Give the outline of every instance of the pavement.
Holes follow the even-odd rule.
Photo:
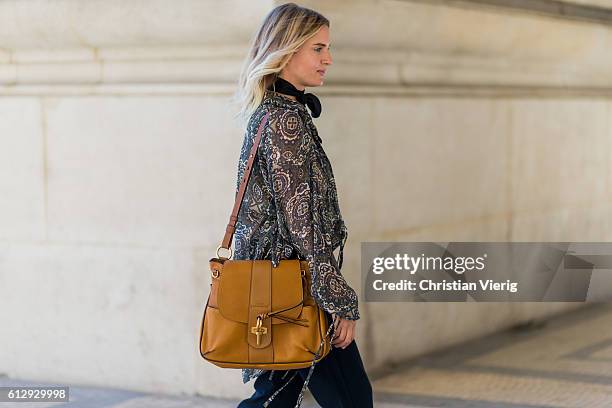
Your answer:
[[[612,408],[612,304],[602,303],[589,306],[552,319],[537,321],[398,364],[393,370],[371,379],[375,395],[375,408],[418,408],[441,407],[464,408]],[[239,401],[195,396],[182,397],[141,393],[127,390],[85,387],[70,384],[70,402],[0,403],[0,407],[33,408],[61,407],[80,408],[235,408]],[[17,385],[46,385],[0,376],[0,386]],[[304,408],[318,407],[309,394],[303,403]]]

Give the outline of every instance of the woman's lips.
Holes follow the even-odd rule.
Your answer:
[[[325,74],[325,71],[318,70],[317,72],[322,76],[326,75]]]

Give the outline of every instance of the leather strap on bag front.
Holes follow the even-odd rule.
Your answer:
[[[242,204],[244,193],[247,187],[257,150],[260,143],[262,131],[271,113],[266,113],[261,122],[256,136],[253,143],[240,185],[233,209],[229,220],[223,240],[220,248],[229,249],[231,244],[239,211]]]

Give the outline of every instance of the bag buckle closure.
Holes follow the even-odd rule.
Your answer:
[[[263,318],[260,314],[259,316],[257,316],[256,326],[255,326],[251,328],[251,333],[255,334],[257,337],[257,345],[260,345],[261,341],[261,335],[267,334],[267,329],[266,327],[262,327]]]

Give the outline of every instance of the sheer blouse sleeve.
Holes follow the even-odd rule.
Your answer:
[[[322,183],[326,181],[317,167],[314,141],[298,112],[286,109],[272,110],[261,144],[263,149],[265,165],[278,223],[280,235],[292,245],[302,257],[309,262],[312,278],[311,290],[317,304],[327,311],[349,320],[359,320],[358,302],[356,293],[347,283],[334,262],[332,244],[325,237],[326,228],[319,204],[321,187],[318,183]]]

